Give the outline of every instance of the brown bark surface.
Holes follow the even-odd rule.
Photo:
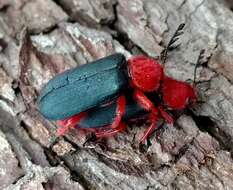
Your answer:
[[[233,146],[233,14],[232,10],[233,2],[229,0],[101,0],[33,0],[0,0],[0,189],[13,190],[19,189],[26,190],[40,190],[129,189],[143,190],[162,189],[233,189],[233,162],[232,158]],[[189,111],[181,115],[172,127],[164,125],[155,136],[150,137],[150,145],[144,153],[139,150],[137,139],[145,129],[145,125],[134,126],[128,126],[127,130],[111,138],[95,143],[90,143],[84,147],[86,135],[77,130],[72,130],[65,136],[61,138],[55,138],[55,124],[44,119],[39,113],[36,106],[36,99],[43,85],[56,74],[68,69],[119,51],[129,58],[132,54],[145,54],[157,58],[179,24],[185,22],[185,34],[180,38],[181,46],[169,53],[165,69],[166,74],[182,81],[193,79],[193,72],[197,58],[201,49],[206,49],[205,58],[210,58],[209,62],[198,68],[197,77],[197,88],[199,102]]]

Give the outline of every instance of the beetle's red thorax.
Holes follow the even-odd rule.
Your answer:
[[[135,87],[145,92],[150,92],[158,90],[159,86],[160,86],[160,82],[163,76],[163,69],[159,63],[155,60],[144,56],[137,56],[130,58],[128,61],[128,71],[130,75],[131,79],[131,84]]]
[[[183,109],[189,104],[193,104],[195,103],[197,98],[195,89],[190,85],[187,83],[180,81],[178,81],[169,77],[164,77],[161,90],[162,92],[162,98],[164,103],[168,108],[173,110],[176,109]]]

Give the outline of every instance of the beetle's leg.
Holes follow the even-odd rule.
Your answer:
[[[160,114],[165,121],[166,123],[170,124],[174,123],[174,121],[172,117],[165,111],[164,110],[161,105],[160,107],[159,105],[158,109]]]
[[[65,134],[69,129],[75,127],[75,126],[80,120],[86,116],[86,113],[84,112],[82,112],[66,119],[57,121],[57,123],[60,127],[57,129],[56,134],[57,136],[61,136]]]
[[[144,93],[138,90],[135,90],[133,95],[135,100],[136,100],[139,105],[147,111],[151,112],[150,113],[149,118],[151,124],[150,125],[146,131],[144,133],[141,139],[140,138],[140,142],[144,141],[151,133],[157,126],[156,124],[158,117],[158,112],[157,108],[155,108],[153,104],[144,94]]]
[[[125,107],[126,103],[125,96],[123,95],[121,96],[117,99],[116,114],[114,119],[113,120],[112,125],[111,123],[111,128],[115,129],[116,128],[117,128],[121,121],[123,115],[125,111]]]
[[[113,129],[113,127],[112,129],[110,124],[110,128],[108,127],[104,127],[100,130],[96,131],[95,134],[97,138],[101,138],[115,135],[117,133],[125,129],[126,127],[126,125],[122,122],[121,121],[117,127]]]
[[[154,114],[154,115],[158,115],[158,111],[156,107],[155,109],[155,107],[151,101],[152,100],[149,100],[143,92],[139,90],[135,90],[133,94],[133,97],[138,104],[144,109],[147,111],[148,111]]]
[[[149,116],[150,123],[151,123],[144,133],[142,137],[140,138],[140,142],[144,142],[148,137],[154,130],[156,127],[157,129],[157,124],[158,116],[151,113]]]

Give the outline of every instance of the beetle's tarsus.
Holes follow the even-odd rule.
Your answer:
[[[142,142],[140,142],[139,145],[139,149],[141,153],[146,153],[148,149],[148,146]]]
[[[70,128],[70,126],[66,125],[68,126],[62,126],[58,128],[57,128],[56,132],[56,136],[58,137],[62,136],[67,133],[67,132]]]
[[[61,126],[57,129],[56,133],[56,136],[62,136],[66,134],[69,129],[73,128],[77,125],[80,120],[86,116],[86,113],[85,112],[81,112],[81,113],[75,115],[69,118],[63,119],[64,120],[59,120],[56,122],[58,126]]]
[[[87,143],[91,142],[95,142],[97,139],[97,138],[94,132],[90,132],[92,133],[88,133],[88,136],[87,134],[86,139],[84,143],[83,142],[83,147],[85,147]]]
[[[157,117],[153,116],[152,115],[151,113],[150,117],[151,115],[150,120],[151,124],[150,125],[144,133],[142,137],[141,136],[140,141],[141,143],[145,141],[149,136],[157,127]]]
[[[163,106],[158,106],[158,109],[160,114],[165,121],[165,122],[169,124],[173,124],[174,122],[174,121],[173,117],[168,114],[162,107]]]

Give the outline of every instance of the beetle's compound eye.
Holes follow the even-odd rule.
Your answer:
[[[145,56],[134,56],[128,60],[128,70],[130,74],[132,81],[133,85],[137,88],[145,92],[150,92],[158,90],[158,89],[160,85],[160,81],[162,80],[163,74],[163,69],[161,65],[155,60],[147,57]]]
[[[197,93],[195,89],[191,86],[189,84],[189,103],[190,105],[194,105],[197,101]]]

